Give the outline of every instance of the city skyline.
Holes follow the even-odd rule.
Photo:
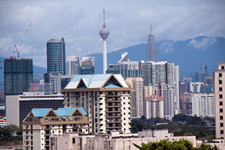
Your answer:
[[[18,3],[15,1],[0,2],[1,4],[0,17],[2,21],[0,24],[1,29],[0,36],[0,50],[2,57],[17,56],[13,53],[15,43],[19,48],[21,57],[33,58],[34,65],[46,67],[46,50],[45,45],[46,41],[52,38],[59,38],[63,36],[66,41],[66,52],[67,56],[74,55],[80,56],[89,54],[102,52],[102,41],[98,34],[99,29],[102,25],[102,12],[103,4],[107,11],[106,18],[108,28],[111,32],[108,42],[108,52],[109,52],[129,46],[141,43],[145,43],[149,32],[149,25],[152,23],[157,41],[164,39],[173,40],[183,40],[189,38],[193,38],[200,35],[213,36],[211,37],[220,36],[224,37],[225,33],[224,20],[225,16],[223,12],[225,8],[224,2],[220,1],[213,2],[209,1],[176,1],[170,2],[162,0],[158,2],[154,1],[142,1],[141,3],[124,1],[74,1],[76,2],[68,1],[64,2],[56,1],[38,1],[34,2],[24,1]],[[27,26],[31,23],[33,23],[25,37]],[[199,44],[206,44],[211,41],[205,41]],[[19,45],[23,39],[23,46]]]

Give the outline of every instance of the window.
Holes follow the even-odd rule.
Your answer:
[[[222,73],[219,73],[219,77],[222,77]]]
[[[219,105],[222,106],[223,104],[222,100],[220,103],[219,101]]]
[[[220,120],[223,120],[223,116],[220,116]]]
[[[222,87],[219,87],[219,91],[222,91]]]
[[[223,95],[221,94],[220,93],[219,98],[223,98]]]
[[[224,134],[224,131],[222,130],[220,130],[220,134]]]
[[[220,113],[224,112],[223,111],[223,109],[220,109]]]
[[[221,69],[224,70],[224,66],[221,66]]]
[[[74,145],[75,143],[75,138],[71,139],[74,141],[72,141]]]
[[[219,80],[219,84],[222,84],[222,80]]]
[[[223,127],[223,123],[220,123],[220,127]]]

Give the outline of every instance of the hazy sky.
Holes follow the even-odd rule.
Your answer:
[[[14,44],[18,45],[20,51],[21,57],[30,57],[34,59],[34,64],[40,66],[46,67],[46,42],[53,38],[58,39],[64,36],[66,44],[66,55],[73,55],[80,56],[89,54],[102,52],[102,41],[98,33],[102,26],[102,10],[104,5],[106,11],[106,25],[110,32],[108,40],[108,52],[141,43],[146,43],[147,38],[150,28],[150,24],[152,23],[155,36],[157,41],[164,39],[171,40],[183,40],[201,35],[211,36],[213,37],[218,36],[225,37],[225,0],[176,0],[172,1],[168,0],[109,0],[105,1],[99,0],[57,0],[22,0],[18,1],[8,0],[6,1],[0,1],[0,56],[3,57],[15,56],[14,51]],[[32,24],[27,35],[24,36],[27,28],[30,23]],[[22,40],[24,40],[23,46],[19,46]]]

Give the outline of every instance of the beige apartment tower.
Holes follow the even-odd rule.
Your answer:
[[[65,95],[65,107],[83,107],[87,114],[89,122],[89,133],[98,134],[104,134],[108,133],[112,131],[118,131],[121,133],[130,133],[130,118],[131,120],[130,93],[131,89],[130,89],[121,75],[117,74],[113,75],[114,74],[96,74],[92,75],[76,75],[70,82],[62,91]]]
[[[144,100],[143,78],[139,77],[135,77],[137,78],[127,78],[126,81],[128,84],[130,88],[131,86],[132,90],[131,98],[132,104],[132,117],[137,118],[141,118],[144,114],[143,102]]]
[[[220,138],[225,139],[225,62],[221,63],[219,63],[219,65],[218,70],[215,70],[214,73],[214,81],[215,105],[215,118],[216,134],[216,138]]]

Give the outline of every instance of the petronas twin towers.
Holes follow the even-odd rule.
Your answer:
[[[150,29],[150,34],[148,36],[147,44],[146,57],[146,61],[157,61],[157,57],[156,46],[156,42],[154,36],[152,32],[152,25]]]

